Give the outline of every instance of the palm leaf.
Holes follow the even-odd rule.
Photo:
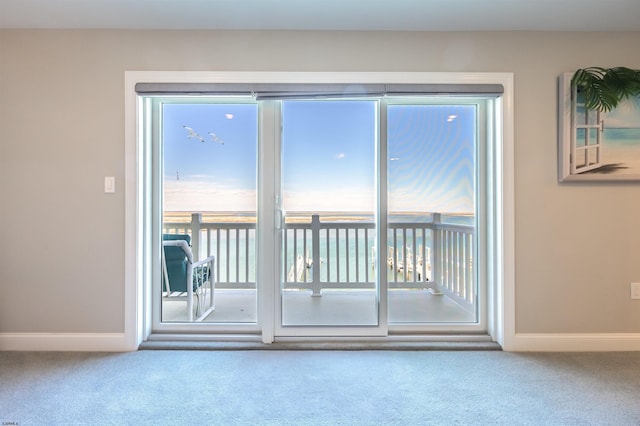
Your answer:
[[[629,97],[640,95],[640,70],[633,69],[622,67],[617,67],[608,69],[600,67],[591,67],[577,70],[572,79],[572,84],[577,90],[583,100],[587,109],[596,110],[607,112],[615,108],[623,100]]]

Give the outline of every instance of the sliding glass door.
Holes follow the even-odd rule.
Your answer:
[[[266,341],[281,337],[330,336],[383,336],[395,332],[484,330],[485,256],[481,223],[485,223],[486,175],[486,112],[489,101],[477,98],[448,98],[428,96],[367,96],[278,97],[264,101],[257,96],[189,96],[149,95],[144,98],[142,128],[149,186],[149,258],[154,331],[161,332],[199,331],[257,333],[270,328]]]
[[[159,166],[158,195],[162,201],[160,214],[162,239],[160,284],[154,294],[159,315],[157,323],[168,325],[200,322],[208,324],[258,324],[256,264],[257,170],[258,112],[257,103],[220,98],[203,98],[166,97],[158,100],[155,110],[160,117],[156,141]]]
[[[389,322],[396,325],[425,324],[469,324],[478,321],[478,283],[474,262],[477,257],[477,241],[476,234],[478,190],[478,105],[473,103],[461,104],[447,104],[404,99],[388,105],[388,217],[387,260],[389,295]]]
[[[389,98],[380,100],[314,100],[281,102],[281,207],[284,218],[282,229],[280,298],[281,334],[383,334],[389,330],[418,331],[444,326],[452,329],[479,324],[481,293],[478,276],[478,206],[483,194],[479,191],[481,153],[479,119],[483,105],[477,101],[446,101],[429,98]]]
[[[379,287],[376,275],[376,149],[378,142],[378,102],[373,100],[282,101],[282,206],[283,215],[281,265],[281,322],[283,327],[298,326],[331,327],[377,326],[379,322]]]

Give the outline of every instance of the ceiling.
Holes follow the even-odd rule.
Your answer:
[[[188,29],[261,30],[376,30],[399,31],[498,31],[521,30],[544,31],[640,31],[640,0],[0,0],[0,28],[85,29]]]

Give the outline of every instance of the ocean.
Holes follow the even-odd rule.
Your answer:
[[[603,145],[614,147],[622,147],[632,149],[640,149],[640,128],[608,128],[605,126],[603,133]]]

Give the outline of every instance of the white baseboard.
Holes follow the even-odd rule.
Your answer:
[[[135,351],[137,347],[125,333],[0,333],[0,351],[75,351],[112,352]],[[553,334],[525,333],[516,333],[515,338],[515,344],[511,350],[518,352],[575,352],[640,351],[640,333],[601,333],[591,334],[585,333],[567,334],[563,333]]]
[[[627,351],[640,351],[640,333],[569,333],[548,334],[528,333],[516,333],[515,338],[515,346],[512,351],[519,352],[602,352]]]
[[[66,351],[119,352],[136,350],[138,348],[132,346],[131,342],[124,333],[0,333],[0,351]]]

